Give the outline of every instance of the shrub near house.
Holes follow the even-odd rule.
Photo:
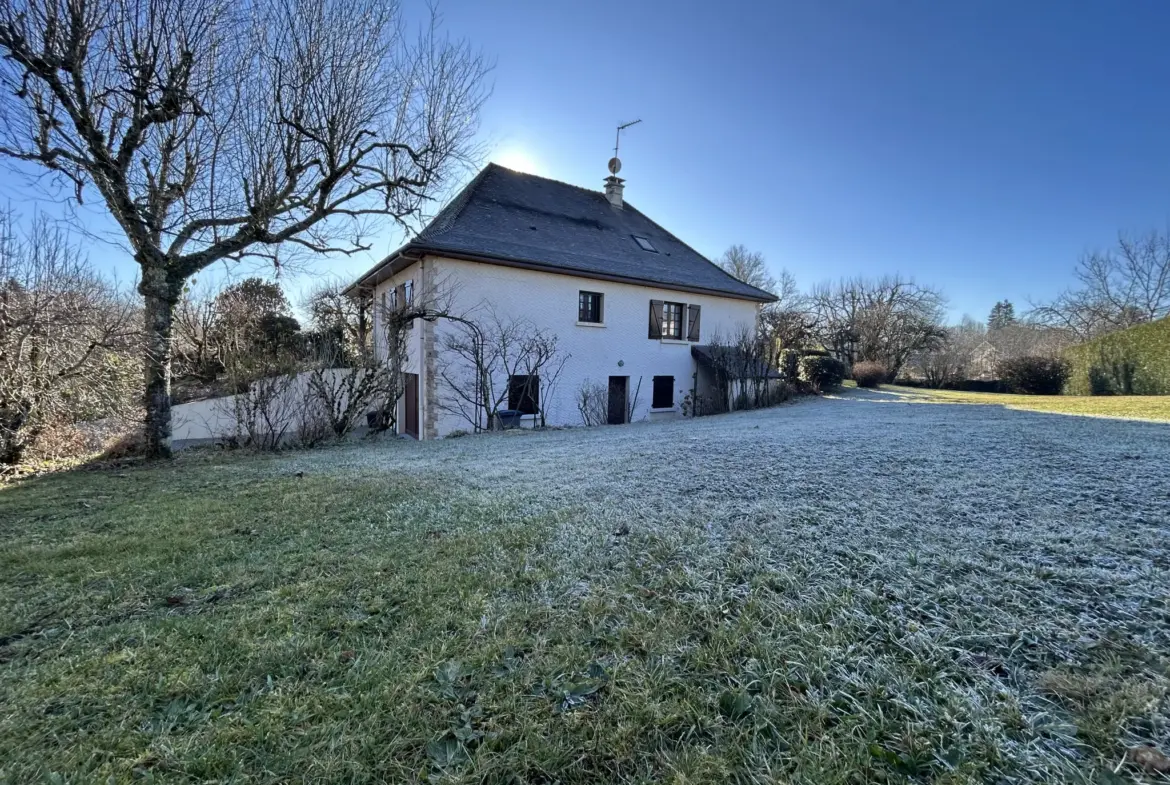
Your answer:
[[[816,392],[822,392],[839,386],[847,375],[847,369],[844,363],[836,358],[825,355],[810,355],[802,357],[799,361],[798,377],[800,382]]]

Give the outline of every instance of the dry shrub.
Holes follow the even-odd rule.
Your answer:
[[[101,455],[102,460],[122,460],[146,455],[146,444],[145,433],[140,426],[124,433],[108,443]]]
[[[888,379],[888,372],[885,366],[879,362],[869,361],[863,361],[853,365],[852,376],[858,387],[867,388],[876,388]]]
[[[68,423],[58,423],[45,426],[34,433],[25,450],[23,458],[26,463],[35,463],[66,460],[83,457],[96,452],[87,435],[75,425]]]

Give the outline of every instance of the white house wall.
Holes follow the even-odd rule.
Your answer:
[[[441,287],[451,298],[452,312],[486,325],[494,312],[505,318],[522,318],[558,337],[559,350],[569,356],[553,394],[541,402],[549,425],[582,425],[576,394],[586,380],[606,387],[610,376],[629,376],[629,395],[632,400],[641,377],[641,389],[632,420],[678,416],[684,396],[692,390],[695,365],[690,352],[691,342],[647,338],[651,299],[701,305],[700,343],[709,343],[716,334],[729,339],[741,326],[753,327],[758,307],[754,302],[717,296],[693,294],[647,286],[593,280],[563,275],[429,256],[419,265],[413,265],[377,287],[374,301],[379,304],[382,293],[410,278],[415,281],[416,291],[423,291],[422,277],[441,282]],[[603,293],[603,326],[578,324],[578,293],[582,290]],[[654,376],[674,376],[674,404],[669,410],[650,410]],[[444,335],[460,329],[457,324],[441,319],[433,325],[438,368],[457,360],[442,348]],[[458,430],[470,430],[470,424],[456,414],[439,411],[432,433],[440,438]],[[417,326],[408,346],[408,372],[419,373],[422,387],[431,381],[419,370],[424,330]],[[451,394],[436,377],[436,391],[419,390],[424,403]]]
[[[375,287],[373,306],[374,315],[373,324],[376,356],[385,357],[386,351],[386,337],[384,327],[382,309],[384,298],[389,298],[396,287],[406,281],[413,281],[416,292],[423,285],[430,266],[430,262],[419,262],[411,265]],[[422,356],[423,329],[421,324],[416,323],[409,331],[406,337],[406,358],[401,372],[420,375],[420,401],[423,400],[424,387],[426,382],[422,368]],[[397,405],[396,417],[400,433],[405,421],[404,402],[401,398]]]

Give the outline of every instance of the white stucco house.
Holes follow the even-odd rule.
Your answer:
[[[502,407],[523,412],[522,424],[531,423],[540,411],[547,425],[582,425],[581,390],[604,391],[606,421],[613,423],[680,416],[687,393],[693,393],[700,382],[701,347],[715,335],[730,336],[742,327],[754,329],[759,306],[775,299],[771,294],[740,282],[623,200],[624,180],[609,176],[603,193],[489,164],[451,201],[419,235],[361,276],[349,289],[351,294],[365,293],[374,306],[376,336],[384,335],[379,316],[420,296],[442,296],[446,311],[473,322],[519,321],[555,338],[563,363],[554,389],[546,390],[527,377],[492,380],[509,396]],[[441,317],[432,321],[415,318],[406,336],[405,391],[398,404],[399,431],[419,439],[440,438],[475,425],[459,411],[449,369],[462,358],[448,347],[467,323]]]

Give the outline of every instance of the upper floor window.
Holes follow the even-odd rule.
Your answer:
[[[585,291],[579,291],[579,301],[578,322],[595,323],[600,324],[603,318],[602,307],[603,295],[600,293]]]
[[[684,334],[688,342],[699,342],[701,335],[700,319],[701,315],[701,306],[697,304],[688,304],[658,300],[650,300],[650,316],[648,336],[651,339],[683,340]]]
[[[670,302],[663,302],[663,310],[661,336],[662,338],[682,340],[683,312],[684,307],[682,303]]]

